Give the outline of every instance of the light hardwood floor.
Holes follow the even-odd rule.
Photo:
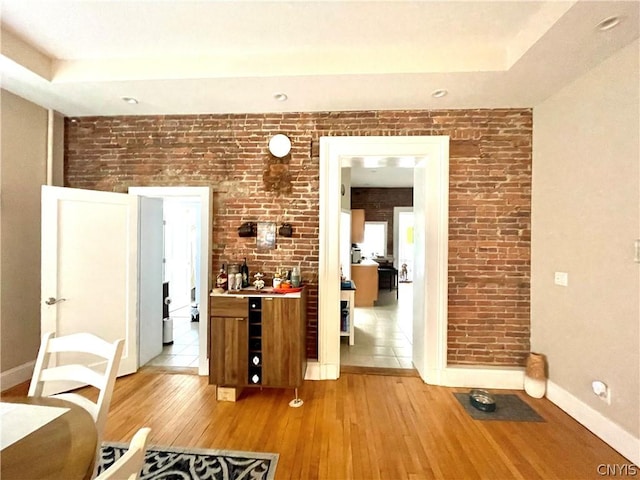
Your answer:
[[[151,427],[150,444],[240,450],[275,452],[280,454],[276,479],[528,479],[599,479],[598,464],[628,464],[625,459],[547,400],[530,398],[522,392],[515,392],[545,419],[544,423],[478,421],[471,419],[453,396],[453,392],[467,390],[429,386],[405,370],[401,376],[354,373],[344,373],[338,381],[306,381],[299,392],[305,404],[299,408],[288,407],[294,391],[279,389],[247,389],[236,403],[216,402],[215,391],[204,378],[193,375],[161,372],[154,368],[145,368],[138,373],[117,380],[105,434],[105,441],[129,441],[137,429],[143,426]],[[25,393],[16,388],[2,395]]]

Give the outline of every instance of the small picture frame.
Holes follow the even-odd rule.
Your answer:
[[[275,248],[276,238],[276,223],[272,222],[258,222],[257,227],[257,241],[256,239],[258,249],[271,249]]]

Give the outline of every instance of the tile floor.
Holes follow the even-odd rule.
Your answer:
[[[379,298],[374,307],[357,307],[354,312],[355,322],[355,342],[354,346],[349,346],[347,337],[341,337],[341,365],[410,369],[414,367],[411,362],[412,350],[412,318],[413,304],[411,283],[399,283],[398,301],[395,292],[384,289],[379,290]]]
[[[147,365],[151,366],[174,367],[198,367],[199,345],[198,328],[199,330],[199,322],[191,322],[191,312],[190,305],[170,312],[170,317],[173,318],[173,344],[163,346],[162,354],[151,360]]]

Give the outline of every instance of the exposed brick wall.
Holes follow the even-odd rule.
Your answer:
[[[449,327],[448,360],[455,364],[522,365],[529,348],[530,202],[532,113],[529,109],[486,109],[478,110],[354,112],[114,117],[85,117],[66,122],[65,184],[71,187],[123,192],[130,186],[208,185],[214,190],[213,234],[213,272],[223,263],[247,257],[251,269],[271,272],[277,267],[300,264],[310,291],[307,356],[317,358],[317,305],[319,182],[318,157],[311,149],[321,136],[352,135],[450,135]],[[257,251],[254,238],[238,238],[236,231],[241,221],[291,222],[294,230],[293,238],[278,238],[276,250]],[[270,167],[275,163],[267,149],[269,137],[283,131],[292,139],[293,149],[282,166]],[[274,191],[264,187],[274,188],[269,172],[283,171],[288,179]]]
[[[394,207],[409,207],[413,206],[413,188],[371,188],[355,187],[351,189],[351,209],[365,209],[365,221],[374,221],[387,222],[387,255],[392,257],[393,251]]]

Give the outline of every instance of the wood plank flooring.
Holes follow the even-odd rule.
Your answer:
[[[468,390],[428,386],[417,376],[394,376],[344,372],[338,381],[305,382],[299,393],[305,404],[299,408],[288,407],[294,391],[281,389],[246,389],[237,402],[216,402],[214,389],[205,378],[183,373],[170,373],[147,368],[135,374],[117,380],[105,433],[105,440],[128,442],[139,427],[151,426],[150,444],[155,445],[275,452],[280,454],[276,479],[364,479],[368,480],[429,479],[597,479],[600,464],[623,465],[629,462],[546,399],[536,400],[519,391],[502,393],[516,393],[547,421],[541,423],[529,422],[478,421],[471,419],[452,394]],[[2,395],[25,393],[15,389]]]

